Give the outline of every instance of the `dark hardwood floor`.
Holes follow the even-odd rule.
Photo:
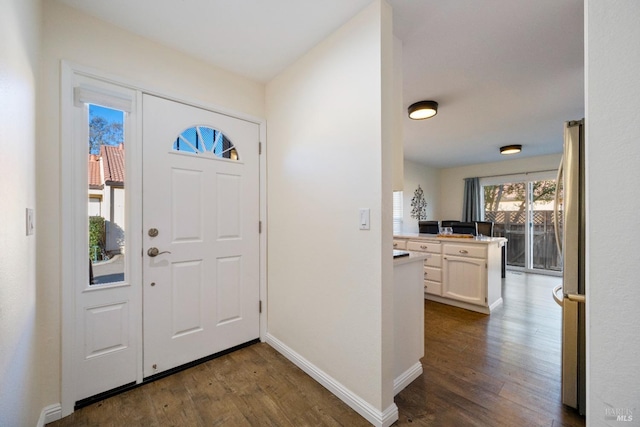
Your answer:
[[[489,316],[429,301],[425,301],[425,342],[424,373],[395,398],[401,416],[395,426],[584,426],[584,419],[560,403],[560,333],[561,311],[551,298],[551,290],[560,278],[509,273],[503,284],[505,305]],[[259,343],[83,408],[48,427],[77,426],[368,426],[367,422],[351,409],[265,343]]]
[[[424,374],[395,397],[401,417],[396,425],[462,426],[584,426],[586,421],[573,410],[561,405],[561,309],[551,298],[551,290],[562,278],[521,273],[507,272],[507,278],[503,280],[503,293],[504,305],[489,316],[428,301],[425,304],[425,356],[422,360]]]

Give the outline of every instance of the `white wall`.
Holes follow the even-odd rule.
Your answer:
[[[404,167],[403,211],[403,232],[418,232],[418,220],[411,217],[411,200],[418,185],[422,188],[427,205],[427,220],[441,220],[446,218],[440,218],[440,176],[441,170],[436,168],[426,166],[409,160],[404,160]]]
[[[36,241],[41,233],[38,227],[34,235],[26,236],[25,208],[36,208],[35,158],[36,154],[36,91],[38,75],[38,60],[40,45],[40,2],[36,0],[3,0],[0,7],[0,105],[0,142],[2,150],[0,158],[0,240],[3,249],[0,258],[0,426],[36,425],[40,412],[40,397],[38,379],[40,362],[44,355],[39,349],[38,340],[36,285]]]
[[[393,147],[393,183],[392,185],[393,191],[402,191],[404,182],[404,148],[403,143],[404,139],[403,122],[404,118],[403,97],[403,71],[402,67],[403,63],[402,58],[403,50],[402,41],[394,35],[393,42],[393,130],[391,142]]]
[[[442,169],[440,176],[440,212],[441,220],[460,220],[462,215],[463,198],[464,190],[464,179],[472,177],[483,177],[507,174],[515,174],[538,171],[557,170],[560,164],[561,154],[551,155],[534,157],[520,158],[498,162],[478,164],[460,167]],[[581,117],[571,117],[566,120],[581,119]],[[559,135],[562,135],[563,129],[558,128]]]
[[[125,194],[126,189],[112,186],[105,185],[105,195],[103,208],[108,209],[105,213],[105,219],[108,221],[106,225],[106,238],[105,251],[126,251],[125,232],[125,203],[126,199]]]
[[[640,418],[640,311],[637,306],[640,299],[640,252],[638,248],[640,233],[638,226],[640,207],[640,126],[638,120],[637,105],[640,98],[640,80],[637,73],[640,68],[640,3],[634,0],[586,0],[586,115],[588,232],[587,253],[588,265],[587,282],[587,419],[591,425],[638,425]],[[632,411],[633,423],[606,421],[607,411]]]
[[[392,247],[391,180],[392,158],[388,117],[393,104],[382,88],[392,88],[391,11],[386,2],[376,1],[267,85],[269,226],[268,261],[269,289],[269,333],[380,412],[392,406],[392,345],[387,327],[392,326],[389,307],[392,303],[392,261],[389,255]],[[371,230],[358,230],[358,208],[371,208]]]
[[[60,403],[60,324],[61,260],[59,255],[63,250],[60,239],[61,210],[59,181],[60,171],[60,114],[60,61],[64,59],[124,78],[142,87],[149,88],[197,102],[212,104],[258,117],[264,117],[264,85],[230,73],[96,19],[52,0],[43,1],[44,23],[43,27],[42,78],[40,132],[37,157],[38,226],[39,230],[38,251],[38,299],[42,302],[39,313],[45,326],[43,344],[46,355],[41,382],[46,404]],[[20,215],[25,206],[21,202]]]

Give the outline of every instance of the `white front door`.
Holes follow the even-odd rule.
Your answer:
[[[145,378],[247,342],[259,337],[259,166],[258,158],[259,128],[257,124],[149,95],[143,95],[143,333],[144,339],[143,374]]]

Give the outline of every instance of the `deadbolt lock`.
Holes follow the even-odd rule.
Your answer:
[[[158,229],[154,228],[150,228],[148,231],[148,235],[151,237],[155,237],[158,236],[159,232]]]

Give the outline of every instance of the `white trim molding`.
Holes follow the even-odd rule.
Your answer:
[[[38,420],[37,427],[43,427],[47,424],[61,419],[62,410],[61,403],[49,405],[43,408],[41,412]]]
[[[383,411],[376,409],[359,396],[286,345],[272,335],[267,333],[266,342],[276,350],[336,396],[372,424],[377,427],[387,427],[392,425],[398,418],[398,409],[395,403],[393,403]],[[421,364],[419,369],[422,370]]]
[[[394,379],[394,385],[393,392],[394,396],[396,395],[406,387],[413,381],[419,377],[423,372],[422,363],[418,362],[412,366],[404,372]]]
[[[502,297],[495,301],[492,305],[488,307],[447,298],[432,294],[427,294],[425,291],[425,299],[469,310],[485,314],[489,314],[503,303]]]

